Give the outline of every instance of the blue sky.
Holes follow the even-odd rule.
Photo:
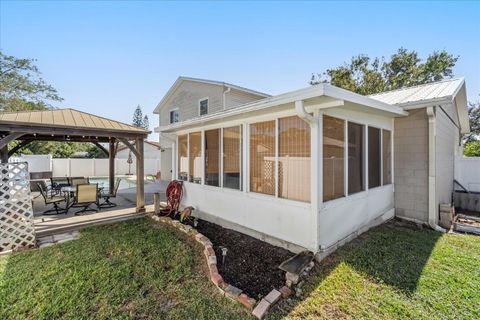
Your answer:
[[[5,54],[36,59],[45,80],[54,86],[65,100],[56,106],[71,107],[130,123],[134,109],[139,103],[150,116],[151,130],[159,119],[151,113],[158,102],[179,75],[225,81],[272,94],[277,94],[307,86],[311,74],[342,64],[355,55],[362,53],[372,56],[388,56],[402,46],[419,52],[421,57],[425,57],[434,50],[444,49],[460,57],[454,71],[456,76],[465,76],[467,83],[467,92],[470,100],[478,100],[480,92],[480,2],[231,2],[131,2],[125,1],[79,2],[0,1],[0,47]]]

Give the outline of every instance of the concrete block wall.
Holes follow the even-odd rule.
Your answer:
[[[425,108],[410,110],[408,117],[395,118],[394,133],[394,168],[395,202],[396,214],[397,216],[419,221],[428,221],[428,119]]]
[[[436,112],[436,184],[437,204],[452,202],[452,194],[454,186],[453,182],[454,178],[454,171],[456,152],[457,152],[459,143],[459,125],[455,110],[456,108],[452,105],[442,106],[443,110],[437,107]],[[456,123],[452,122],[453,119]]]

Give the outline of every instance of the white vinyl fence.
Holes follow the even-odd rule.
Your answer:
[[[455,179],[458,181],[466,188],[470,191],[480,192],[480,157],[457,157],[455,164]]]
[[[49,155],[24,155],[20,157],[11,157],[9,161],[12,162],[28,162],[30,172],[52,172],[53,177],[70,176],[70,177],[77,176],[108,176],[109,166],[109,159],[89,159],[69,158],[67,159],[53,158]],[[133,162],[130,166],[125,159],[115,159],[115,175],[124,175],[129,173],[134,174],[136,173],[136,162],[134,157]],[[144,159],[144,166],[145,174],[151,174],[155,175],[160,169],[160,159]]]

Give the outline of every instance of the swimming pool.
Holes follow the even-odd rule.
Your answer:
[[[121,178],[121,181],[119,186],[119,190],[124,189],[132,188],[136,186],[136,178],[134,177],[124,176],[122,177],[116,176],[116,178]],[[101,187],[108,188],[108,177],[89,177],[89,182],[92,183],[98,183],[98,186]]]

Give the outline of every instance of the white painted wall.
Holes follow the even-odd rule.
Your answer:
[[[460,156],[455,159],[455,179],[457,180],[465,187],[470,191],[480,192],[480,157],[466,157]]]
[[[367,228],[376,219],[387,213],[392,217],[394,205],[394,188],[393,184],[383,186],[321,204],[317,212],[311,204],[245,191],[241,191],[185,182],[185,194],[181,204],[194,206],[196,215],[202,216],[212,220],[219,219],[236,224],[256,232],[251,234],[261,239],[272,242],[270,238],[278,239],[317,252],[319,243],[322,248],[329,248],[349,236]],[[379,128],[391,130],[392,134],[392,146],[394,134],[393,130],[394,122],[390,116],[363,112],[361,107],[349,106],[349,108],[332,108],[321,113],[350,121]],[[273,119],[277,116],[282,117],[296,114],[292,109],[274,113],[247,117],[240,120],[234,120],[223,123],[223,127],[241,124],[246,128],[251,123]],[[248,165],[248,153],[249,147],[248,130],[244,130],[243,157],[243,163]],[[180,131],[176,134],[183,134],[216,128],[220,126],[211,125],[203,127]],[[321,148],[322,144],[321,139],[312,134],[312,147]],[[317,194],[321,200],[321,186],[314,185],[314,179],[311,179],[313,194]],[[321,184],[322,159],[315,167],[320,171],[319,175]],[[248,178],[248,167],[243,169],[243,177]],[[244,181],[243,190],[248,190],[248,181]],[[366,158],[365,165],[369,162]],[[364,181],[367,186],[369,181]],[[312,172],[312,176],[317,173]]]
[[[182,203],[195,206],[195,215],[202,217],[202,213],[206,213],[234,223],[278,239],[286,241],[316,252],[314,245],[316,236],[313,232],[312,223],[314,223],[310,204],[281,199],[276,199],[271,196],[253,193],[245,193],[237,190],[223,189],[216,187],[185,182],[185,193]]]

